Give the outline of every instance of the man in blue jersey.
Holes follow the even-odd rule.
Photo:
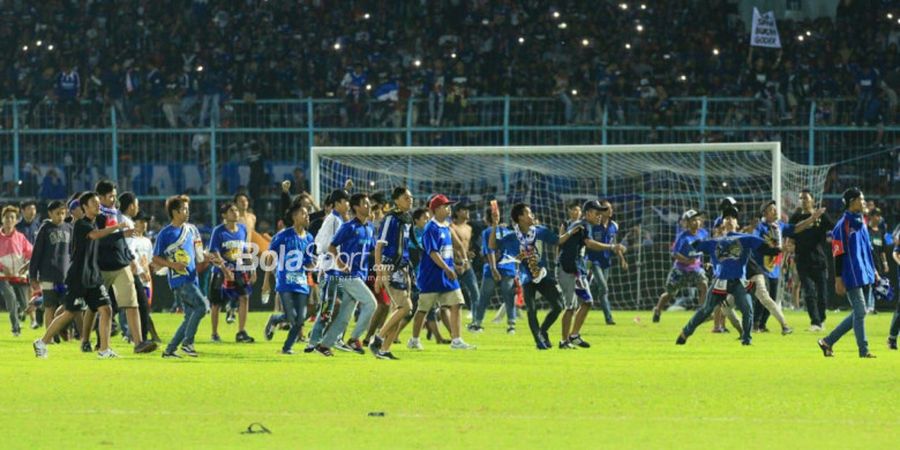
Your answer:
[[[775,316],[782,328],[782,335],[792,334],[793,329],[787,324],[780,306],[774,299],[778,296],[778,283],[781,271],[782,255],[766,256],[754,250],[753,259],[761,269],[760,273],[750,277],[749,281],[753,283],[754,311],[754,328],[767,333],[766,322],[770,314]],[[765,240],[772,246],[781,248],[784,237],[794,237],[796,233],[800,233],[812,226],[825,212],[825,208],[820,208],[814,211],[811,216],[795,224],[786,224],[780,220],[776,202],[772,200],[763,204],[760,212],[763,218],[754,229],[753,234]]]
[[[584,218],[570,221],[563,233],[571,233],[572,237],[560,245],[558,280],[561,288],[563,305],[565,309],[562,320],[562,339],[559,344],[559,349],[589,348],[590,344],[581,338],[580,331],[593,304],[593,300],[590,290],[584,252],[586,248],[595,251],[615,251],[620,244],[601,243],[594,239],[593,230],[595,225],[600,225],[603,214],[607,209],[601,201],[593,200],[584,203],[583,207],[578,207],[577,211],[583,211]],[[570,208],[573,213],[576,208]]]
[[[746,290],[746,267],[754,249],[759,248],[763,254],[772,255],[781,252],[780,248],[769,246],[762,238],[738,232],[737,209],[733,207],[726,207],[722,213],[722,227],[724,234],[718,238],[694,241],[691,245],[694,249],[712,255],[715,263],[714,277],[705,302],[695,313],[685,326],[675,342],[679,345],[684,345],[696,328],[712,314],[716,307],[726,301],[727,295],[731,295],[742,314],[741,329],[742,327],[741,341],[743,345],[750,345],[753,317],[752,304]]]
[[[306,308],[310,292],[307,269],[314,266],[315,258],[312,252],[313,238],[305,229],[309,224],[309,213],[301,203],[292,203],[285,214],[291,218],[292,226],[285,228],[276,234],[270,243],[269,250],[277,256],[274,273],[275,283],[275,290],[281,298],[285,318],[291,327],[281,350],[281,354],[293,354],[292,348],[300,333],[306,316]],[[276,316],[271,316],[266,327],[266,336],[269,340]],[[267,260],[267,267],[272,267],[272,262]]]
[[[486,227],[482,232],[481,241],[482,255],[485,261],[483,269],[480,298],[473,312],[473,323],[471,328],[475,331],[483,330],[482,324],[486,310],[497,289],[499,288],[502,304],[506,311],[507,317],[507,334],[515,334],[516,317],[515,296],[515,280],[518,270],[517,266],[518,244],[509,240],[504,242],[503,238],[515,232],[504,223],[497,223],[499,225]],[[484,215],[489,224],[500,221],[501,214],[499,209],[486,208]],[[507,243],[496,250],[490,248],[489,242],[492,232],[498,242]]]
[[[358,304],[360,310],[356,323],[347,345],[356,353],[364,355],[365,351],[359,339],[368,327],[376,306],[376,301],[372,292],[365,283],[369,268],[369,255],[374,248],[374,228],[369,221],[370,205],[368,195],[359,192],[350,198],[349,204],[354,214],[353,218],[342,225],[329,244],[328,251],[339,275],[333,276],[329,282],[337,282],[343,293],[341,308],[316,350],[324,356],[333,356],[331,349],[336,343],[348,324]]]
[[[420,294],[414,321],[412,336],[408,344],[409,349],[423,350],[419,337],[427,313],[436,306],[450,309],[451,349],[468,350],[476,348],[464,342],[460,335],[461,322],[460,307],[465,303],[457,277],[453,256],[454,252],[450,228],[447,221],[450,215],[452,202],[445,195],[439,194],[430,199],[429,206],[434,218],[426,224],[422,237],[423,253],[418,272],[417,283]]]
[[[618,224],[611,219],[613,212],[612,204],[604,199],[600,204],[604,208],[601,212],[601,219],[599,224],[593,226],[592,233],[596,241],[607,245],[606,249],[600,251],[588,249],[587,257],[591,264],[590,270],[592,275],[591,284],[591,296],[599,302],[604,314],[607,325],[615,325],[609,301],[608,271],[611,266],[611,258],[613,254],[617,255],[621,266],[625,271],[629,268],[624,256],[625,246],[616,243],[616,238],[618,231]]]
[[[865,199],[861,190],[857,188],[850,188],[843,193],[842,202],[845,208],[844,214],[837,222],[832,232],[832,251],[835,267],[835,293],[839,296],[846,296],[851,305],[852,311],[829,335],[817,342],[826,357],[833,356],[833,346],[849,331],[853,328],[860,358],[875,358],[869,351],[865,331],[864,320],[866,315],[865,304],[869,291],[878,280],[879,276],[875,268],[871,242],[867,227],[863,219]]]
[[[214,267],[212,278],[210,283],[211,317],[213,341],[220,340],[218,333],[218,315],[221,307],[232,301],[238,301],[238,320],[239,328],[234,340],[239,343],[251,343],[255,341],[246,331],[246,324],[249,307],[249,297],[252,291],[252,287],[256,280],[256,268],[245,267],[244,261],[238,259],[247,252],[249,245],[248,231],[245,225],[239,222],[239,212],[237,206],[231,202],[226,202],[219,208],[224,222],[213,229],[210,237],[209,252],[217,255],[223,259],[224,263],[223,271]]]
[[[195,235],[196,228],[187,223],[189,218],[189,202],[182,196],[173,196],[166,200],[166,210],[171,220],[170,224],[164,227],[157,235],[153,255],[153,265],[168,268],[168,282],[175,296],[179,297],[184,307],[184,318],[162,354],[163,358],[181,358],[175,351],[181,343],[181,353],[194,357],[198,356],[193,344],[195,335],[200,321],[209,308],[208,300],[200,290],[197,274],[198,264],[207,259],[221,268],[222,260],[215,255],[203,255],[202,244],[198,245],[199,236]]]
[[[502,247],[518,245],[520,266],[519,275],[523,288],[524,300],[526,304],[529,326],[538,350],[547,350],[552,348],[548,335],[549,329],[557,319],[562,310],[562,293],[558,282],[548,268],[548,250],[550,246],[561,245],[581,230],[580,226],[570,230],[560,236],[541,225],[535,225],[535,219],[530,208],[521,202],[512,206],[511,215],[514,233],[502,237],[499,241],[493,232],[489,237],[489,247],[495,250]],[[537,317],[537,306],[535,297],[538,291],[549,304],[550,309],[543,322],[539,323]],[[492,226],[497,226],[496,221]]]
[[[332,277],[336,280],[341,276],[341,272],[337,269],[328,249],[332,239],[343,224],[350,210],[349,195],[345,189],[339,189],[332,192],[326,202],[332,206],[332,210],[324,219],[315,236],[315,246],[318,257],[317,266],[320,270],[319,287],[319,306],[314,325],[310,333],[308,345],[303,351],[309,353],[315,350],[326,330],[330,325],[334,316],[339,313],[341,290],[338,282],[331,282]]]
[[[410,264],[409,249],[410,233],[413,220],[409,212],[412,206],[413,198],[407,187],[397,187],[392,191],[391,198],[395,206],[384,218],[374,252],[375,269],[377,273],[375,288],[376,292],[386,291],[392,306],[392,311],[370,344],[370,348],[376,358],[383,359],[398,359],[389,350],[399,334],[403,320],[412,310],[410,286]]]
[[[703,240],[709,238],[709,233],[703,227],[703,214],[693,209],[689,209],[681,216],[685,229],[678,234],[672,246],[673,266],[667,277],[665,291],[659,298],[658,304],[654,307],[652,321],[655,323],[659,322],[661,313],[672,299],[683,289],[695,286],[701,299],[705,296],[708,286],[708,281],[702,263],[702,257],[692,248],[692,243],[698,240]]]

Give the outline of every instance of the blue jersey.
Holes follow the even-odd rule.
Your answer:
[[[331,245],[340,248],[339,257],[341,262],[349,266],[349,276],[356,278],[366,279],[368,275],[369,265],[369,257],[374,247],[374,228],[370,222],[363,223],[355,218],[341,225],[331,242]]]
[[[593,226],[592,233],[595,241],[606,244],[615,244],[618,231],[618,224],[614,221],[610,220],[607,225],[599,224]],[[593,250],[587,250],[587,256],[588,260],[602,268],[605,269],[610,268],[612,251],[610,250],[597,251]]]
[[[238,271],[236,267],[239,258],[243,255],[249,252],[248,236],[246,226],[242,223],[238,223],[236,231],[231,231],[223,224],[216,226],[211,233],[209,245],[209,252],[213,253],[217,253],[224,259],[224,265],[232,271]],[[214,266],[213,270],[216,274],[222,270]]]
[[[315,264],[315,256],[311,253],[313,242],[311,234],[307,232],[300,236],[293,227],[288,227],[276,234],[270,243],[269,250],[273,251],[278,255],[278,259],[275,274],[275,292],[291,292],[305,294],[310,293],[306,267]]]
[[[537,265],[542,268],[546,268],[548,264],[548,251],[550,246],[557,245],[559,240],[559,236],[544,226],[534,226],[524,235],[520,238],[519,233],[515,232],[503,237],[502,241],[497,243],[499,248],[500,246],[512,248],[514,244],[518,249],[519,253],[524,252],[531,252],[537,260]],[[520,261],[519,268],[520,279],[523,284],[532,281],[532,274],[527,261]]]
[[[713,255],[714,267],[714,277],[720,280],[738,280],[745,279],[747,262],[755,250],[765,243],[762,239],[752,235],[733,232],[721,237],[707,240],[698,240],[692,244],[694,248],[708,254]]]
[[[696,255],[692,243],[699,240],[701,241],[708,239],[709,235],[705,229],[699,229],[696,234],[692,234],[687,230],[682,231],[676,238],[672,247],[672,255],[678,254],[682,256],[694,260],[689,264],[685,264],[675,259],[673,266],[674,268],[683,272],[698,272],[702,271],[702,258]]]
[[[586,221],[582,220],[578,220],[570,223],[567,228],[567,232],[572,230],[579,226],[582,228],[569,238],[565,243],[560,246],[559,263],[561,269],[568,273],[586,273],[585,252],[585,240],[593,240],[593,227]]]
[[[832,253],[834,257],[843,256],[843,267],[840,275],[846,288],[851,289],[873,284],[875,280],[875,272],[870,235],[861,215],[847,211],[837,222],[832,232]]]
[[[183,270],[179,271],[169,268],[168,273],[168,281],[171,288],[175,289],[189,283],[198,284],[196,268],[195,240],[200,240],[200,236],[195,234],[197,229],[185,223],[179,227],[168,224],[157,234],[153,256],[159,256],[171,262],[181,262],[188,266]]]
[[[507,227],[498,227],[496,233],[495,237],[498,248],[497,250],[490,249],[489,244],[490,234],[494,227],[489,227],[482,231],[481,239],[482,251],[482,255],[486,256],[490,254],[496,255],[496,266],[499,273],[504,276],[513,277],[516,275],[516,258],[518,254],[518,242],[504,241],[503,238],[509,235],[515,235],[514,231]],[[490,265],[486,262],[483,269],[483,276],[490,277],[492,276]]]
[[[406,263],[409,261],[409,250],[408,246],[411,224],[407,223],[403,223],[398,219],[397,215],[392,213],[385,216],[378,234],[378,243],[383,243],[382,254],[382,264],[390,264],[395,262]],[[397,258],[398,254],[398,248],[400,251],[399,258]]]
[[[795,224],[785,224],[779,220],[773,223],[769,223],[762,221],[758,224],[753,234],[763,239],[772,247],[781,247],[783,242],[783,237],[793,237],[795,234]],[[767,278],[776,279],[780,277],[783,256],[780,252],[778,255],[763,255],[758,252],[754,252],[753,258],[763,270]]]
[[[417,278],[417,285],[421,293],[449,292],[460,288],[458,280],[450,280],[441,268],[431,259],[431,253],[437,252],[450,269],[454,271],[453,248],[449,225],[439,223],[433,219],[426,224],[422,237],[423,252]]]

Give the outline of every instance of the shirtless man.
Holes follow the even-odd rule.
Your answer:
[[[471,250],[472,228],[469,222],[470,208],[466,205],[460,205],[454,208],[450,226],[453,245],[455,267],[466,304],[471,310],[472,306],[478,302],[480,295],[476,275],[472,267],[472,260],[475,253]],[[467,330],[474,332],[481,331],[470,323]]]

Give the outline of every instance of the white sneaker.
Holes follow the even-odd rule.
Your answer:
[[[111,349],[107,349],[106,351],[100,352],[98,354],[98,358],[101,359],[112,359],[117,358],[120,356]]]
[[[451,342],[450,348],[456,350],[473,350],[477,348],[476,346],[465,343],[461,338],[457,338]]]
[[[424,346],[422,344],[419,339],[410,337],[408,341],[407,346],[408,349],[422,351],[420,350],[424,350]]]
[[[33,346],[35,354],[35,356],[39,358],[46,359],[48,355],[48,351],[45,343],[40,339],[38,339],[33,342]]]
[[[817,325],[813,325],[808,328],[809,333],[810,332],[820,332],[823,330],[822,327],[821,327]]]

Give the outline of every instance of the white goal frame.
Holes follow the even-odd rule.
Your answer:
[[[366,156],[407,156],[450,155],[459,156],[468,154],[479,155],[500,155],[511,157],[515,155],[562,154],[595,154],[605,158],[611,154],[632,151],[638,153],[670,153],[674,152],[699,153],[703,164],[702,155],[706,152],[736,152],[767,151],[771,153],[772,161],[772,195],[779,212],[782,206],[782,191],[781,142],[705,143],[677,144],[611,145],[517,146],[450,146],[368,147],[312,146],[310,153],[310,182],[311,194],[317,204],[321,204],[322,198],[320,173],[319,168],[321,156],[355,155]]]

